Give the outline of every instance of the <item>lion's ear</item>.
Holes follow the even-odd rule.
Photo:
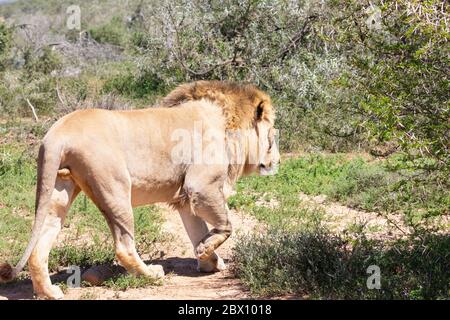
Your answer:
[[[262,118],[264,110],[264,103],[262,100],[258,105],[256,109],[256,116],[255,114],[256,121],[258,121],[262,120]]]

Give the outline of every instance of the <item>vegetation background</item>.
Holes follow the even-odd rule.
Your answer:
[[[266,179],[251,177],[239,182],[239,194],[230,200],[230,207],[250,213],[267,226],[265,234],[242,239],[235,249],[235,273],[257,295],[294,293],[316,298],[450,298],[449,183],[450,154],[449,57],[449,5],[447,1],[429,0],[356,1],[313,0],[309,1],[217,0],[116,0],[29,0],[0,5],[0,253],[12,259],[24,248],[32,215],[36,145],[54,120],[76,109],[95,107],[111,109],[141,108],[151,106],[178,84],[201,79],[235,80],[254,83],[271,95],[277,108],[277,127],[281,130],[280,146],[287,159],[278,176]],[[75,261],[89,265],[114,259],[106,240],[107,226],[97,217],[92,223],[95,207],[79,200],[74,208],[81,213],[81,228],[91,230],[97,250],[78,251],[73,245],[55,251],[54,267]],[[305,208],[300,194],[314,196],[325,195],[327,203],[338,202],[361,212],[374,212],[390,221],[380,236],[362,223],[355,223],[338,232],[328,225],[326,215],[318,206]],[[141,209],[136,212],[142,242],[150,246],[159,236],[158,210],[152,207],[150,217]],[[365,285],[366,267],[374,263],[384,270],[381,290],[368,290]],[[69,29],[67,7],[77,4],[81,10],[81,29]]]

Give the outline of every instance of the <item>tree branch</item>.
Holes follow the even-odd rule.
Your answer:
[[[292,50],[296,48],[299,43],[303,41],[309,30],[309,26],[311,22],[315,20],[318,16],[319,15],[314,14],[309,16],[308,16],[300,29],[294,36],[291,40],[289,44],[281,51],[277,58],[281,60],[282,61],[286,58],[287,58],[289,54]]]
[[[31,103],[27,97],[26,100],[26,101],[30,108],[31,108],[32,112],[33,115],[36,122],[38,122],[39,121],[36,111],[34,107]]]

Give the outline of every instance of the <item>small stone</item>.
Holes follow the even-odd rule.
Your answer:
[[[110,266],[100,265],[98,266],[94,266],[85,271],[82,275],[82,280],[87,282],[95,286],[101,285],[105,281],[120,273],[122,273],[125,271],[122,267],[116,266]]]

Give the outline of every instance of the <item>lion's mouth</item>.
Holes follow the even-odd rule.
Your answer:
[[[259,170],[259,174],[263,176],[274,175],[276,174],[278,170],[278,166],[277,165],[273,165],[267,166],[263,164],[261,164],[258,166]]]

